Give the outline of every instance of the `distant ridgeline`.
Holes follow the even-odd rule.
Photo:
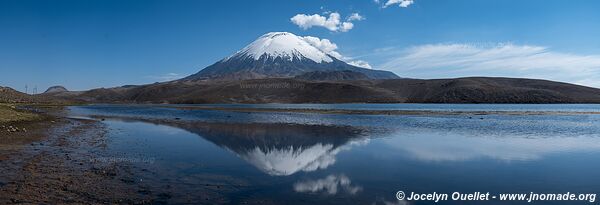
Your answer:
[[[313,73],[306,76],[297,78],[280,78],[208,81],[175,81],[136,86],[96,89],[78,93],[72,92],[43,95],[56,96],[76,101],[106,103],[164,103],[187,104],[218,103],[600,103],[600,89],[564,83],[542,80],[507,78],[468,78],[424,80],[418,79],[389,79],[337,80],[323,79],[320,74],[318,78],[314,78]],[[326,73],[325,77],[332,77]],[[335,74],[335,78],[341,77]]]

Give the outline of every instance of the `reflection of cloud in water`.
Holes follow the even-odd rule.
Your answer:
[[[397,149],[407,152],[417,159],[431,161],[458,161],[482,158],[490,158],[502,160],[532,160],[539,159],[546,155],[554,153],[565,152],[600,151],[600,138],[594,137],[550,137],[538,138],[514,136],[497,137],[466,135],[462,135],[455,133],[446,133],[426,132],[425,134],[419,133],[400,133],[395,137],[385,139],[385,143]]]
[[[359,186],[351,186],[351,180],[346,176],[342,174],[340,175],[330,175],[322,179],[314,180],[309,180],[301,182],[297,182],[294,186],[294,190],[297,192],[323,192],[332,195],[337,194],[340,189],[350,194],[355,194],[363,189]]]
[[[183,128],[235,153],[241,158],[268,174],[281,176],[290,175],[300,171],[312,171],[326,168],[335,163],[335,155],[353,144],[365,141],[364,130],[351,127],[308,125],[270,124],[224,124],[190,123],[188,124],[178,124],[177,127]]]

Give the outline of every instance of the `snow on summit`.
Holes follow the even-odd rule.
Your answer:
[[[197,73],[187,77],[183,80],[214,79],[248,79],[271,78],[286,78],[295,77],[310,72],[322,71],[322,72],[345,71],[352,71],[362,73],[373,79],[382,79],[399,78],[394,74],[388,71],[372,70],[355,66],[343,61],[344,57],[336,51],[337,45],[326,39],[321,39],[317,37],[305,36],[306,37],[298,36],[288,32],[271,32],[261,36],[234,54],[215,63],[203,69]]]
[[[279,57],[292,61],[296,59],[309,59],[318,63],[326,62],[328,63],[333,61],[332,57],[323,51],[312,45],[301,37],[300,37],[288,32],[271,32],[262,36],[232,56],[224,60],[226,61],[234,57],[251,57],[257,60],[266,55],[267,58],[273,59]]]

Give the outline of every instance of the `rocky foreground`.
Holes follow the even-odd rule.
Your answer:
[[[72,119],[61,116],[60,112],[61,108],[55,108],[52,114],[40,113],[41,118],[36,120],[5,121],[0,123],[0,166],[2,170],[0,174],[0,204],[163,204],[168,199],[169,195],[158,191],[135,177],[134,172],[141,172],[137,170],[134,171],[127,161],[111,161],[115,153],[110,153],[106,148],[106,130],[102,123],[91,120]]]

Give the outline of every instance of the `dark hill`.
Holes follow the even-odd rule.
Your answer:
[[[473,77],[469,78],[422,80],[418,79],[358,80],[330,81],[313,81],[289,78],[259,79],[232,81],[177,81],[139,86],[123,87],[108,89],[97,89],[73,95],[72,99],[90,102],[123,103],[600,103],[600,89],[545,80],[506,78]]]
[[[55,93],[64,92],[68,92],[68,91],[65,87],[61,86],[51,86],[53,87],[49,87],[44,93]]]
[[[346,71],[318,71],[305,73],[301,75],[295,77],[295,79],[303,80],[316,81],[329,81],[352,80],[366,80],[370,79],[368,76],[362,73],[348,70],[344,70]]]
[[[469,78],[425,80],[404,80],[396,81],[394,80],[382,82],[376,86],[387,89],[407,98],[407,102],[418,103],[596,103],[600,102],[600,89],[558,82],[544,80],[509,78],[473,77]]]
[[[34,102],[35,100],[33,96],[17,91],[9,87],[1,87],[0,85],[0,103],[17,103],[30,102]]]

